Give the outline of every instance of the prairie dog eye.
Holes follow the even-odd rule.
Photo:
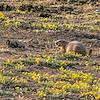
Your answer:
[[[58,46],[62,46],[62,44],[59,40],[59,42],[56,42],[57,47]]]

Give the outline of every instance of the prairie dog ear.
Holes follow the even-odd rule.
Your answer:
[[[67,45],[67,41],[65,40],[59,40],[55,41],[55,44],[58,46],[66,46]]]

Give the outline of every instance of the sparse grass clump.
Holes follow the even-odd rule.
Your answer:
[[[38,28],[46,30],[57,30],[58,29],[58,25],[55,23],[47,22],[49,23],[32,23],[32,25],[31,26],[35,28]]]
[[[0,82],[1,84],[5,84],[7,80],[8,82],[9,78],[9,77],[5,75],[2,75],[4,74],[0,72]]]
[[[23,59],[15,60],[9,60],[4,62],[4,67],[5,65],[3,72],[5,72],[6,76],[5,76],[2,74],[0,74],[1,79],[1,83],[6,84],[9,78],[12,86],[13,85],[14,88],[16,93],[20,94],[30,94],[33,92],[37,97],[42,99],[44,98],[48,98],[53,97],[51,98],[67,97],[73,95],[79,95],[79,98],[85,98],[89,96],[90,95],[92,95],[91,99],[92,98],[99,99],[100,87],[99,85],[100,83],[99,79],[94,77],[95,76],[90,73],[86,73],[81,71],[72,70],[70,69],[73,65],[73,62],[78,60],[81,58],[82,60],[82,56],[73,54],[73,56],[69,54],[61,55],[60,56],[61,57],[65,57],[66,59],[67,60],[63,60],[57,59],[57,55],[55,57],[54,55],[38,54],[39,55],[34,55],[34,57],[32,58],[27,58],[27,60]],[[56,73],[52,74],[41,71],[32,70],[28,70],[36,67],[33,66],[39,66],[35,68],[44,68],[44,66],[50,68],[55,68]],[[30,88],[26,86],[30,86],[31,85],[34,87],[32,88]],[[33,89],[34,88],[36,89],[34,93]],[[69,69],[66,67],[69,66]],[[30,64],[30,61],[31,62],[33,63]],[[26,65],[29,63],[30,65]],[[8,69],[9,71],[9,72],[7,71]],[[12,89],[12,87],[9,88]],[[24,89],[23,87],[24,84]],[[59,57],[59,53],[58,55]],[[76,59],[73,59],[74,58]],[[12,65],[14,66],[11,66]],[[10,66],[12,67],[9,67]]]
[[[100,30],[99,27],[99,25],[91,25],[81,24],[77,24],[73,23],[75,24],[69,23],[68,25],[67,23],[63,25],[64,29],[69,30],[78,30],[76,29],[81,30],[88,30],[93,32],[98,31]]]
[[[65,53],[66,54],[58,54],[56,57],[56,59],[58,59],[61,60],[59,59],[64,60],[75,61],[80,60],[81,57],[82,59],[82,55],[74,52],[70,52],[69,54]]]
[[[93,67],[94,71],[100,71],[100,66],[98,65],[99,66],[95,66]]]
[[[4,21],[4,27],[7,28],[12,27],[10,26],[18,28],[22,25],[23,20],[15,19],[9,20],[11,19],[6,19],[8,20]]]
[[[26,14],[26,11],[22,11],[18,9],[16,9],[16,14]],[[27,11],[27,13],[28,13],[28,12]]]

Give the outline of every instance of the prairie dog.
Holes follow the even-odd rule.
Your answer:
[[[57,43],[55,44],[61,48],[61,52],[64,53],[68,53],[72,52],[80,54],[85,55],[87,54],[86,49],[86,48],[81,42],[77,41],[72,41],[68,43],[67,42],[66,40],[58,40],[54,43]],[[92,51],[92,49],[90,49],[88,55],[91,55]]]

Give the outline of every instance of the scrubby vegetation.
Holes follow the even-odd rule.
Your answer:
[[[26,0],[18,2],[15,0],[11,2],[7,1],[3,2],[4,1],[0,2],[0,100],[41,100],[100,100],[100,33],[100,13],[99,4],[100,4],[98,0],[30,0]],[[64,39],[68,42],[75,40],[80,41],[86,46],[87,52],[92,49],[93,51],[92,55],[87,55],[83,56],[80,54],[76,54],[72,51],[70,54],[66,53],[65,54],[59,53],[59,49],[55,45],[55,41],[59,39]],[[15,42],[16,48],[8,45],[7,42],[8,39]],[[20,45],[16,44],[16,41],[23,44],[23,49],[20,48]]]
[[[81,55],[77,55],[73,54],[72,55],[68,54],[60,55],[62,54],[50,55],[44,55],[44,53],[40,53],[42,54],[35,55],[35,53],[31,58],[31,56],[25,59],[23,58],[18,59],[14,60],[7,60],[2,63],[2,65],[0,75],[1,90],[0,93],[4,96],[9,95],[7,96],[23,95],[29,95],[33,94],[39,99],[47,98],[58,99],[56,98],[63,100],[61,99],[72,98],[74,99],[73,95],[80,99],[80,100],[83,98],[97,99],[99,100],[100,98],[100,88],[99,83],[100,85],[100,79],[95,77],[92,73],[88,73],[80,71],[75,70],[80,67],[81,69],[81,64],[77,62],[85,58]],[[39,69],[45,69],[43,68],[48,68],[48,70],[44,72],[45,71],[39,71]],[[86,60],[87,58],[88,63],[90,63],[88,57],[85,57]],[[96,71],[98,71],[96,67],[96,70],[94,69]],[[83,66],[86,67],[86,66],[87,65]],[[49,69],[53,68],[52,69],[52,70]]]

